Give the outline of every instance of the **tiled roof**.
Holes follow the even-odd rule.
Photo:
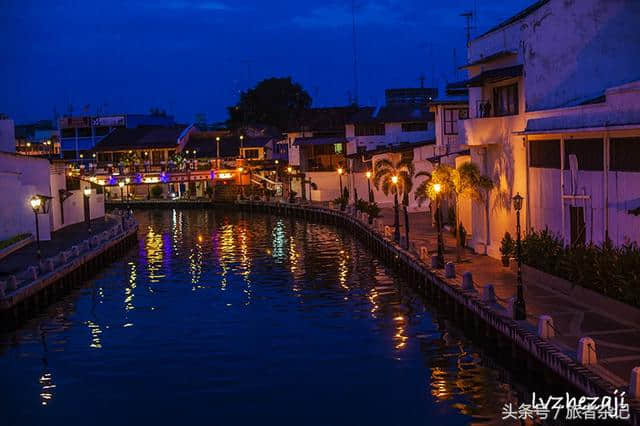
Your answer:
[[[501,68],[484,71],[480,74],[466,81],[466,85],[469,87],[478,87],[487,83],[491,83],[512,78],[518,77],[523,75],[523,65],[517,65],[509,67]]]
[[[163,127],[140,127],[138,128],[119,128],[113,131],[97,143],[93,151],[113,151],[131,149],[172,148],[177,146],[179,136],[185,129],[181,127],[173,127],[169,128]]]
[[[395,105],[391,106],[385,106],[377,108],[371,107],[362,107],[355,115],[351,117],[350,123],[360,124],[369,123],[383,123],[406,122],[415,122],[434,121],[435,115],[429,111],[428,106],[420,105]]]
[[[354,106],[348,106],[346,107],[338,107],[312,108],[303,112],[299,119],[290,123],[288,127],[288,132],[294,132],[303,130],[308,131],[344,131],[344,127],[352,115],[358,111],[358,108]]]
[[[302,138],[296,138],[293,144],[295,146],[325,145],[335,144],[342,143],[347,143],[346,138],[342,137],[306,137]]]
[[[505,27],[524,18],[537,10],[549,2],[551,0],[539,0],[535,2],[535,3],[506,20],[493,27],[484,33],[477,37],[473,40],[483,37],[488,34],[492,32],[496,31]]]

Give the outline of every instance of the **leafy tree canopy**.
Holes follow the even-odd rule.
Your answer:
[[[296,120],[303,111],[311,107],[312,100],[309,94],[303,89],[301,85],[292,81],[291,77],[271,78],[263,80],[255,87],[241,94],[240,101],[234,106],[228,107],[229,117],[227,124],[235,130],[249,124],[264,124],[274,126],[281,130],[286,130],[289,123]]]

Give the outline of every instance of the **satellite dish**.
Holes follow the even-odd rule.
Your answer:
[[[572,195],[576,195],[578,187],[578,160],[576,154],[569,154],[569,165],[571,177],[571,191]]]

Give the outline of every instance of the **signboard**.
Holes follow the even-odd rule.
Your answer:
[[[60,129],[77,128],[86,128],[90,127],[91,121],[90,117],[64,117],[59,119]]]
[[[94,117],[91,122],[94,127],[125,127],[125,116],[121,115],[119,116],[110,116]]]

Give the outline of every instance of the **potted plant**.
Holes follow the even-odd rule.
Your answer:
[[[504,267],[508,267],[510,258],[514,252],[515,244],[513,239],[509,232],[505,232],[505,234],[501,242],[500,250],[502,257],[502,263]]]
[[[369,202],[371,203],[367,203],[367,207],[366,211],[368,215],[368,224],[372,224],[374,218],[378,218],[380,215],[380,208],[377,204],[376,202]]]

